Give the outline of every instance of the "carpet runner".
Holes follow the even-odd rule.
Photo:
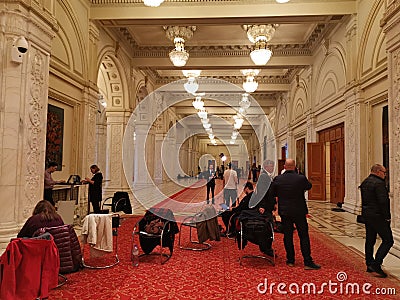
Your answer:
[[[159,265],[159,256],[151,256],[141,259],[139,266],[134,268],[130,261],[131,237],[132,229],[140,217],[123,219],[122,225],[119,229],[118,248],[120,263],[111,269],[98,270],[86,269],[67,275],[68,281],[64,286],[51,291],[49,299],[65,300],[104,299],[119,299],[123,300],[138,299],[280,299],[399,299],[394,293],[400,293],[400,283],[394,276],[383,279],[366,272],[363,256],[347,248],[330,237],[311,227],[310,232],[312,255],[316,263],[322,266],[321,270],[304,270],[297,234],[295,236],[296,262],[295,268],[286,266],[282,234],[276,234],[274,244],[277,254],[276,265],[272,266],[263,259],[244,259],[242,267],[238,260],[240,254],[237,245],[233,239],[222,238],[219,242],[211,240],[212,249],[204,251],[181,250],[177,245],[178,236],[176,236],[174,252],[170,260],[163,265]],[[248,254],[260,254],[257,246],[250,243],[243,251]],[[190,189],[178,195],[187,200],[196,190]],[[188,241],[189,227],[182,227],[182,241]]]

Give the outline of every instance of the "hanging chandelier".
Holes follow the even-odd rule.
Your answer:
[[[270,59],[272,55],[272,51],[269,48],[267,43],[270,41],[274,34],[277,26],[273,24],[268,24],[266,25],[243,25],[243,29],[247,32],[247,36],[250,42],[254,43],[254,49],[251,51],[250,56],[255,65],[263,65],[267,64]]]
[[[246,79],[243,83],[243,88],[247,93],[251,93],[255,91],[258,87],[258,83],[259,82],[255,81],[255,76],[257,76],[259,74],[260,70],[258,69],[246,69],[241,71],[244,76],[246,76]]]
[[[164,0],[143,0],[144,5],[146,6],[153,7],[157,7],[161,5],[162,2],[163,4]]]
[[[185,66],[187,61],[189,57],[189,53],[184,49],[184,43],[188,40],[193,36],[193,32],[196,30],[196,26],[163,26],[166,33],[167,38],[174,42],[175,48],[169,52],[169,57],[174,66],[181,67]]]
[[[197,96],[193,102],[192,100],[192,104],[195,109],[200,110],[204,108],[204,102],[202,100],[201,96]]]
[[[199,87],[199,85],[197,81],[197,79],[200,75],[201,74],[201,70],[182,70],[183,75],[188,78],[186,83],[184,83],[184,87],[187,92],[191,94],[195,94],[197,91]]]
[[[241,95],[243,96],[242,97],[240,101],[239,102],[239,106],[245,110],[249,108],[251,104],[249,97],[249,94],[245,93]]]

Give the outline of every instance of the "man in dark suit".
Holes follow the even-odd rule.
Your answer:
[[[296,165],[294,159],[287,159],[285,162],[285,172],[275,178],[271,187],[271,192],[273,196],[278,197],[278,210],[281,218],[284,236],[284,244],[286,252],[286,265],[293,267],[295,262],[295,253],[293,241],[294,224],[296,227],[300,241],[301,250],[304,261],[305,270],[315,270],[320,269],[319,265],[315,264],[311,256],[310,242],[308,230],[308,225],[306,217],[308,210],[304,194],[306,190],[310,190],[312,185],[304,175],[298,174],[295,170]]]
[[[212,198],[212,204],[214,204],[214,200],[215,182],[216,174],[214,170],[214,167],[211,163],[209,166],[209,170],[205,172],[204,177],[207,181],[207,204],[209,204],[209,196],[211,190]]]
[[[365,257],[367,268],[367,272],[372,272],[376,273],[381,277],[387,277],[387,274],[382,270],[381,266],[385,257],[388,253],[394,242],[392,232],[390,225],[391,221],[390,201],[385,181],[386,173],[387,172],[385,167],[379,164],[376,164],[371,167],[371,174],[362,182],[360,186],[362,202],[362,215],[365,220],[366,235],[365,246]],[[374,246],[376,242],[377,235],[380,235],[382,241],[374,257]]]

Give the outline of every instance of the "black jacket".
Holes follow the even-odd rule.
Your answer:
[[[211,175],[209,170],[203,172],[203,179],[204,177],[207,181],[207,186],[215,186],[215,181],[216,175],[215,171],[211,171]]]
[[[275,198],[272,194],[270,188],[272,184],[272,181],[270,177],[267,173],[263,171],[260,176],[257,182],[256,191],[251,198],[249,205],[250,208],[254,208],[252,207],[259,208],[264,208],[268,213],[272,213],[275,207],[276,202]]]
[[[362,215],[366,218],[381,218],[387,220],[391,219],[390,208],[390,202],[387,189],[386,187],[385,180],[371,173],[361,184],[360,186],[362,202]]]
[[[304,195],[305,191],[311,189],[312,185],[304,175],[299,174],[294,171],[290,170],[286,170],[283,174],[278,175],[273,181],[271,188],[271,193],[273,197],[278,197],[278,210],[280,215],[285,216],[293,216],[304,215],[308,213],[308,210]]]

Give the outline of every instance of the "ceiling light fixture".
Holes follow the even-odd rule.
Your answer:
[[[188,40],[193,36],[193,32],[196,30],[196,26],[163,26],[166,33],[167,38],[174,42],[175,48],[170,51],[169,55],[170,59],[174,66],[179,67],[184,67],[189,57],[189,53],[184,49],[184,43]]]
[[[243,96],[242,97],[240,101],[239,102],[239,106],[245,110],[249,108],[251,104],[249,97],[248,99],[249,94],[245,93],[241,95]]]
[[[267,43],[270,41],[274,34],[277,26],[273,24],[268,24],[266,25],[243,25],[243,29],[247,32],[247,36],[250,41],[254,44],[254,49],[251,51],[250,56],[255,65],[263,65],[267,64],[270,59],[272,55],[272,51],[268,47]]]
[[[199,118],[203,119],[207,119],[207,112],[204,108],[200,110],[197,112],[197,113],[199,117]]]
[[[192,103],[193,107],[198,110],[200,110],[204,108],[204,102],[203,102],[201,97],[199,96],[198,95]]]
[[[258,85],[257,81],[255,81],[255,76],[257,76],[259,74],[260,70],[258,69],[246,69],[241,71],[244,76],[246,76],[246,80],[243,83],[243,88],[247,93],[251,93],[255,91],[257,89]]]
[[[182,70],[183,75],[186,77],[187,77],[188,80],[184,85],[185,90],[189,93],[194,94],[196,93],[199,87],[199,85],[197,81],[197,77],[199,77],[201,73],[201,70]]]
[[[153,7],[157,7],[161,5],[162,2],[163,4],[164,0],[143,0],[144,5],[146,6]]]
[[[290,1],[291,0],[276,0],[277,3],[286,3]]]

